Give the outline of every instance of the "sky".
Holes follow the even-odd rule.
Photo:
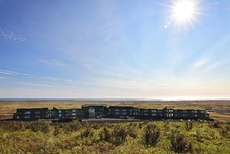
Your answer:
[[[180,21],[173,16],[173,9],[177,3],[184,0],[74,0],[65,1],[61,0],[25,0],[21,1],[9,0],[0,0],[0,98],[152,98],[175,97],[230,97],[230,0],[191,0],[195,5],[193,17],[185,21]]]

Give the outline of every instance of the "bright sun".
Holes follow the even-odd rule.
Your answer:
[[[177,23],[181,24],[189,22],[192,23],[192,20],[195,19],[195,15],[197,14],[197,1],[193,0],[176,0],[172,3],[174,3],[173,6],[169,7],[172,9],[172,16],[171,16]]]

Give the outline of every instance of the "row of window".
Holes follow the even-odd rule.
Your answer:
[[[165,115],[168,117],[182,117],[180,116],[185,117],[190,117],[188,116],[198,117],[198,115],[196,114],[189,115],[187,114],[176,114],[170,113]],[[120,112],[122,113],[118,112],[113,113],[116,115],[127,115],[127,113],[125,112]],[[162,114],[160,114],[152,113],[151,116],[162,116]],[[140,113],[134,112],[133,115],[140,115]],[[147,113],[143,113],[144,116],[149,116],[149,114]],[[210,115],[205,115],[207,117]],[[131,115],[132,115],[132,113],[128,114]]]
[[[113,113],[116,115],[128,115],[127,113],[125,112],[120,112],[122,113],[118,112]],[[142,115],[140,113],[136,112],[132,113],[134,114],[130,113],[129,115],[133,115],[135,116],[136,115]],[[149,114],[147,113],[143,113],[144,116],[149,116]],[[155,113],[150,114],[153,116],[157,116],[157,114]],[[162,116],[162,114],[158,114],[158,116]],[[110,112],[109,114],[111,114]]]
[[[24,112],[24,114],[29,115],[31,114],[31,111],[28,111]],[[34,114],[40,114],[40,111],[35,111]],[[22,112],[17,113],[20,114]]]
[[[80,110],[59,110],[58,112],[61,113],[63,112],[68,113],[72,113],[70,112],[75,113]],[[82,111],[80,111],[80,112],[81,112]]]
[[[169,109],[171,110],[167,110],[167,112],[171,112],[178,113],[179,112],[186,113],[192,111],[190,112],[194,113],[198,113],[198,110],[193,110],[187,111],[189,110],[175,110]],[[146,109],[142,111],[145,112],[150,112],[148,111],[153,112],[163,112],[163,110],[158,110],[154,109],[150,110],[151,109]],[[114,109],[115,112],[119,112],[120,111],[125,112],[129,110],[126,109]],[[133,112],[131,111],[136,111],[140,112],[140,109],[132,109],[134,110],[131,109],[128,111]],[[205,110],[202,110],[199,112],[204,113],[205,113]],[[111,109],[108,110],[111,112]]]

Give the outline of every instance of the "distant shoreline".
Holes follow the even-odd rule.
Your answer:
[[[0,98],[0,101],[138,101],[136,102],[143,101],[147,101],[145,102],[152,101],[159,101],[163,102],[174,101],[230,101],[230,98]]]

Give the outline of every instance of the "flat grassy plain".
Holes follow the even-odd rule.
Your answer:
[[[159,154],[187,153],[228,154],[230,153],[230,124],[215,122],[208,122],[204,123],[198,122],[179,122],[157,121],[130,122],[100,123],[81,122],[76,121],[68,123],[55,124],[51,124],[47,122],[41,122],[20,122],[0,123],[0,153],[3,154],[76,154],[127,154],[150,154],[154,153]]]
[[[215,120],[223,122],[230,122],[230,101],[0,101],[0,119],[10,119],[16,111],[17,108],[35,108],[46,107],[50,109],[54,107],[61,109],[76,108],[80,108],[84,104],[96,104],[117,105],[123,105],[139,107],[144,108],[161,108],[161,109],[167,106],[172,107],[176,109],[205,109],[209,111],[210,112],[210,116]]]
[[[12,114],[19,108],[23,108],[46,107],[51,108],[55,107],[60,108],[79,108],[84,104],[96,104],[119,105],[129,105],[146,108],[162,108],[167,106],[184,109],[182,108],[192,109],[190,108],[208,109],[215,120],[210,122],[186,121],[182,122],[174,121],[154,121],[132,122],[115,122],[111,123],[105,122],[81,122],[76,121],[68,123],[54,124],[44,121],[22,122],[0,122],[0,154],[9,154],[13,153],[18,154],[83,154],[99,154],[103,153],[116,154],[149,154],[155,153],[159,154],[180,153],[197,153],[218,154],[216,153],[226,154],[230,154],[230,123],[228,123],[229,117],[230,102],[226,101],[208,101],[176,102],[142,101],[127,102],[105,101],[101,102],[75,101],[11,101],[2,101],[0,104],[1,119],[12,118]]]

